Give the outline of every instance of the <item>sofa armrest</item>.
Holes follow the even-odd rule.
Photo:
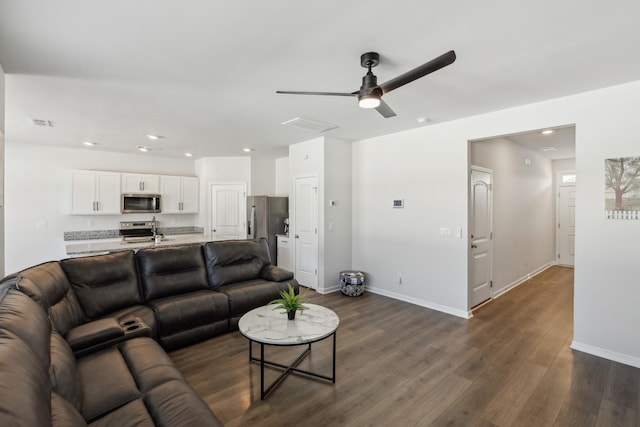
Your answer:
[[[151,330],[149,326],[139,318],[134,318],[120,323],[116,318],[103,318],[80,325],[72,329],[66,334],[65,338],[76,356],[81,357],[99,350],[119,343],[134,337],[151,336]]]
[[[271,281],[280,282],[287,280],[293,279],[294,275],[293,272],[283,269],[273,265],[266,265],[261,271],[260,275],[262,280],[267,280]]]
[[[124,335],[124,331],[119,322],[114,318],[105,318],[89,322],[78,326],[69,330],[65,337],[74,352],[86,348],[120,337]]]

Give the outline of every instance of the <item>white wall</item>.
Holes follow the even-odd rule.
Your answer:
[[[6,225],[5,229],[6,273],[14,272],[37,263],[67,257],[63,237],[65,231],[117,229],[122,219],[151,219],[149,214],[127,215],[101,215],[97,216],[68,215],[70,190],[67,169],[89,169],[175,175],[195,175],[193,160],[168,158],[139,154],[125,154],[79,148],[75,149],[9,142],[6,145]],[[157,215],[161,226],[182,226],[195,225],[195,215]],[[37,228],[38,223],[46,226]]]
[[[5,234],[4,229],[5,211],[4,192],[5,170],[5,150],[4,146],[5,120],[5,74],[0,63],[0,272],[5,272]]]
[[[279,158],[275,160],[275,196],[289,196],[290,192],[290,183],[289,160],[288,156],[283,158]]]
[[[324,178],[324,137],[314,139],[289,146],[289,151],[290,193],[289,205],[290,215],[290,236],[295,236],[296,231],[295,210],[295,178],[302,176],[317,176],[318,180],[318,244],[319,248],[318,259],[318,288],[324,285],[324,273],[321,267],[324,263],[324,217],[325,213],[324,208],[324,195],[325,191]],[[290,240],[291,265],[293,266],[295,273],[295,238]]]
[[[319,245],[318,292],[330,292],[337,289],[340,271],[350,269],[352,265],[351,258],[352,213],[351,198],[351,142],[321,137],[316,139],[296,144],[290,146],[289,165],[291,188],[290,208],[295,205],[294,180],[297,176],[314,175],[318,177],[318,233]],[[291,234],[295,234],[295,214],[290,218]],[[292,245],[291,252],[295,255],[295,239],[291,239]],[[336,202],[334,206],[329,206],[330,199]]]
[[[555,258],[555,212],[552,161],[537,153],[519,146],[505,138],[497,138],[483,141],[475,141],[470,144],[471,164],[491,169],[493,174],[493,294],[497,295],[527,279],[528,275],[536,272],[552,264]],[[530,159],[531,165],[527,166],[523,160]]]
[[[564,171],[575,170],[575,166],[576,162],[574,157],[569,159],[560,159],[554,160],[553,159],[552,164],[554,175],[554,179],[555,177],[556,172],[560,171]]]
[[[467,224],[468,164],[467,141],[570,124],[576,124],[576,171],[581,180],[577,188],[577,223],[574,319],[574,348],[640,367],[640,341],[636,339],[640,315],[637,304],[640,299],[640,265],[637,254],[637,242],[640,235],[640,221],[606,220],[604,216],[604,160],[612,157],[639,156],[637,107],[640,103],[640,81],[632,83],[505,110],[356,142],[353,153],[354,173],[353,264],[368,272],[374,290],[458,314],[467,312],[467,258],[468,230],[464,225],[463,239],[442,238],[437,234],[440,226],[456,227]],[[405,197],[406,207],[403,211],[390,208],[391,198]],[[403,285],[395,285],[395,273],[403,271]]]
[[[200,212],[197,218],[197,224],[205,229],[205,234],[209,234],[211,227],[210,209],[211,205],[211,196],[210,192],[212,184],[238,184],[243,183],[247,185],[247,194],[252,194],[251,177],[251,158],[247,156],[239,156],[235,157],[209,157],[196,160],[195,165],[196,173],[200,180]]]
[[[352,157],[352,142],[333,139],[325,139],[325,152],[324,157],[325,163],[324,184],[325,188],[324,195],[324,258],[322,291],[328,292],[338,289],[340,271],[352,269],[352,177],[351,173]],[[336,202],[331,207],[331,201]]]
[[[263,195],[274,196],[276,193],[276,171],[275,158],[269,157],[251,157],[251,185],[252,193],[249,195]]]

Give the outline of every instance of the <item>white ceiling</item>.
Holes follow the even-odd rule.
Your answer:
[[[575,126],[566,126],[561,128],[545,129],[554,131],[550,134],[543,134],[541,130],[527,132],[505,136],[504,137],[517,144],[552,160],[575,158]]]
[[[339,127],[325,132],[326,136],[355,140],[632,81],[640,78],[640,3],[636,0],[541,0],[525,2],[502,0],[475,2],[455,0],[352,1],[234,0],[134,0],[0,0],[0,62],[6,73],[6,140],[13,142],[79,147],[82,140],[98,141],[101,149],[135,153],[135,145],[150,145],[159,155],[178,156],[189,150],[200,156],[243,155],[241,147],[255,147],[254,155],[286,155],[288,145],[321,135],[279,124],[298,116],[335,124]],[[453,48],[459,57],[454,64],[384,96],[398,116],[387,120],[374,111],[360,109],[353,98],[276,95],[275,90],[356,91],[365,72],[358,60],[363,52],[378,51],[382,62],[374,71],[382,83]],[[32,118],[52,120],[54,128],[38,128],[29,123]],[[151,132],[166,138],[152,143],[143,136]],[[418,124],[417,117],[428,117],[426,124]]]

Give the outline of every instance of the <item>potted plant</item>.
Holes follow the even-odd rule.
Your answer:
[[[287,314],[289,320],[294,320],[297,309],[302,313],[306,307],[302,304],[304,304],[303,293],[296,294],[292,286],[288,283],[288,290],[284,291],[280,291],[281,298],[273,300],[268,304],[277,304],[277,308],[281,308],[285,310]]]

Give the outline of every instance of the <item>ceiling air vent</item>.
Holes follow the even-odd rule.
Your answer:
[[[49,120],[37,119],[32,119],[32,123],[34,126],[43,127],[53,127],[53,122]]]
[[[319,133],[336,128],[337,128],[337,125],[332,124],[299,117],[283,122],[282,125],[286,125],[310,131]]]

